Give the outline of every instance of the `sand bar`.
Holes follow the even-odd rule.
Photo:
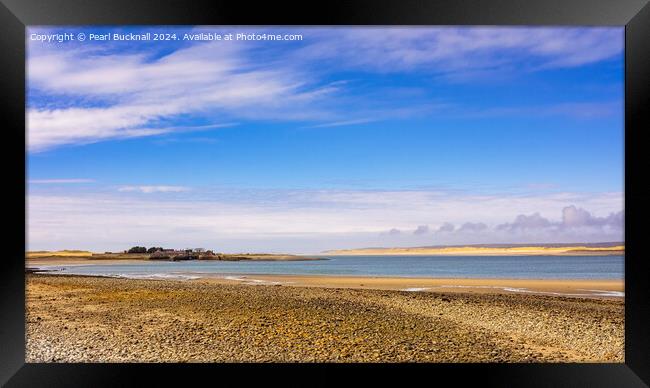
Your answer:
[[[243,274],[239,275],[216,276],[204,278],[195,281],[200,281],[227,284],[237,283],[252,284],[278,284],[302,287],[345,288],[435,292],[492,293],[534,293],[564,296],[595,297],[622,297],[624,292],[624,281],[617,279],[590,280],[582,279],[496,279],[420,278],[338,276],[273,275],[259,275]]]

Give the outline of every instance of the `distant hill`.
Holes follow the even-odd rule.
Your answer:
[[[375,247],[354,249],[334,250],[323,252],[332,255],[475,255],[479,256],[502,255],[583,255],[622,255],[625,251],[624,242],[603,242],[599,243],[555,243],[533,244],[485,244],[451,245],[409,247]]]

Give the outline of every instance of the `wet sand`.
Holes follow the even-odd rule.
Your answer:
[[[233,283],[256,284],[280,284],[301,287],[345,288],[437,292],[488,293],[524,293],[586,297],[607,297],[620,298],[624,291],[624,281],[613,279],[594,280],[586,279],[506,279],[452,278],[377,277],[302,275],[247,275],[216,276],[200,279],[204,281],[225,284]]]
[[[624,304],[622,299],[565,297],[522,293],[488,292],[413,292],[377,289],[327,288],[313,284],[309,287],[285,285],[247,284],[239,280],[204,280],[190,281],[146,280],[27,274],[27,362],[403,362],[624,362]],[[359,280],[346,278],[346,282]]]

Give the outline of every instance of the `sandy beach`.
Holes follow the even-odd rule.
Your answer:
[[[372,277],[348,276],[261,275],[235,275],[224,277],[207,277],[197,281],[224,284],[240,283],[247,284],[279,284],[300,287],[347,288],[432,292],[491,293],[504,293],[509,294],[524,293],[582,297],[602,297],[621,298],[624,294],[624,281],[611,279],[559,279],[495,279],[467,278],[463,279],[453,278]]]
[[[182,281],[122,279],[93,277],[27,274],[27,362],[384,362],[624,362],[624,298],[593,297],[589,298],[517,293],[491,288],[471,293],[444,289],[426,292],[398,291],[404,279],[341,278],[291,277],[293,284],[254,282],[236,279]],[[288,277],[255,277],[256,280],[272,282],[287,281]],[[571,286],[559,281],[544,286],[547,291]],[[619,285],[601,283],[580,286],[618,289]],[[422,287],[437,285],[440,279],[420,280]],[[501,286],[495,279],[479,285]],[[528,280],[527,287],[535,287]]]

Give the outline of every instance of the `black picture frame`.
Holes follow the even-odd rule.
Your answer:
[[[302,3],[212,1],[132,0],[89,1],[79,0],[0,0],[0,71],[4,180],[6,225],[0,276],[1,307],[0,332],[0,383],[7,386],[61,386],[148,385],[152,382],[186,382],[197,375],[220,380],[228,376],[246,380],[256,376],[268,381],[279,379],[289,384],[312,385],[337,383],[337,372],[352,372],[351,376],[381,380],[400,379],[417,374],[426,381],[454,381],[456,385],[471,382],[501,386],[568,386],[572,387],[629,386],[647,386],[650,382],[650,297],[646,281],[649,271],[643,248],[650,185],[644,182],[642,158],[646,147],[642,134],[649,129],[650,84],[650,7],[647,0],[431,0],[306,2]],[[97,24],[217,25],[540,25],[625,26],[625,201],[627,209],[625,223],[625,364],[362,364],[358,365],[320,364],[279,365],[191,364],[25,364],[25,173],[25,27],[29,25],[93,25]],[[298,372],[307,373],[307,380],[294,380]]]

